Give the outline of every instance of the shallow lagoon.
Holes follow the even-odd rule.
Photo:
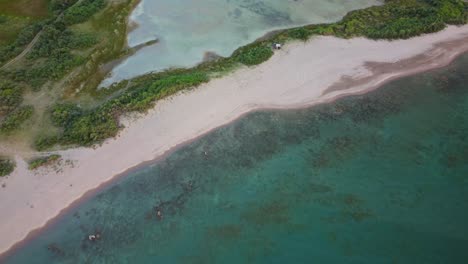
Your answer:
[[[321,23],[337,21],[349,11],[374,5],[380,4],[382,0],[270,0],[266,1],[252,0],[143,0],[137,7],[130,19],[139,26],[128,35],[128,45],[132,47],[158,38],[159,43],[143,48],[114,69],[110,78],[104,81],[104,85],[120,80],[126,79],[152,71],[158,71],[172,67],[191,67],[202,61],[206,52],[213,52],[222,56],[228,56],[237,48],[251,42],[272,30],[314,23]]]
[[[283,263],[465,263],[468,255],[468,120],[468,53],[446,68],[393,82],[372,93],[345,98],[333,103],[301,110],[257,112],[249,115],[178,150],[165,159],[125,176],[58,219],[38,236],[13,254],[4,263]],[[88,242],[87,234],[101,230],[103,239],[95,243]],[[163,220],[156,219],[155,206],[163,212]]]

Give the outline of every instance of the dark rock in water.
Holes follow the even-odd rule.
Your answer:
[[[218,60],[219,59],[223,57],[213,52],[209,51],[208,51],[204,53],[203,62],[209,62]]]
[[[55,243],[54,243],[47,245],[47,249],[51,252],[56,255],[63,256],[65,255],[64,251],[58,247]]]

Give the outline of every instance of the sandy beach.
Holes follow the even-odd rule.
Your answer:
[[[59,152],[63,159],[61,167],[52,167],[29,171],[23,153],[18,152],[16,157],[17,169],[8,177],[0,180],[6,186],[0,189],[0,210],[2,217],[0,224],[0,253],[4,252],[23,239],[33,230],[40,228],[87,192],[96,188],[139,164],[159,158],[175,147],[228,123],[253,110],[268,108],[299,108],[327,102],[343,96],[367,92],[390,80],[447,65],[458,55],[468,51],[468,25],[460,27],[451,26],[440,32],[406,40],[390,41],[376,41],[360,38],[346,40],[333,37],[315,37],[308,41],[288,44],[268,61],[258,66],[250,68],[244,67],[226,76],[212,81],[193,90],[184,92],[161,101],[145,115],[126,117],[121,122],[126,127],[117,138],[107,140],[101,147],[72,149]]]

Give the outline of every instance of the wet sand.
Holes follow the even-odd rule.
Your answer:
[[[299,108],[327,102],[343,96],[367,92],[393,79],[447,65],[458,55],[468,51],[468,26],[448,28],[444,31],[407,40],[391,41],[373,41],[361,38],[347,40],[330,37],[316,37],[305,43],[299,42],[288,44],[267,62],[252,68],[244,67],[227,76],[212,81],[195,89],[181,93],[161,101],[144,116],[131,116],[121,119],[126,128],[116,138],[108,140],[98,148],[79,148],[58,152],[64,160],[59,168],[43,168],[34,172],[28,171],[26,163],[19,153],[16,157],[17,168],[11,176],[0,180],[0,185],[4,183],[6,187],[0,189],[0,209],[2,216],[0,223],[0,252],[4,252],[23,239],[33,230],[38,229],[88,192],[141,164],[161,157],[170,150],[255,110],[269,108]]]

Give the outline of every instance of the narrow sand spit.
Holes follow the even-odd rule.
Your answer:
[[[9,178],[0,180],[6,187],[0,187],[0,210],[2,217],[0,224],[0,253],[5,251],[24,238],[33,230],[44,226],[48,220],[58,215],[61,211],[88,191],[139,164],[159,157],[172,148],[229,122],[252,110],[263,108],[297,108],[330,101],[342,96],[366,92],[392,79],[447,65],[458,55],[468,50],[468,26],[450,27],[441,32],[407,40],[391,41],[373,41],[361,38],[347,40],[330,37],[316,37],[306,43],[292,43],[276,53],[268,62],[253,68],[243,68],[225,77],[214,80],[198,88],[161,101],[146,116],[136,119],[127,118],[121,121],[126,127],[116,139],[110,139],[97,149],[85,148],[72,149],[60,152],[64,160],[72,160],[73,164],[65,164],[58,170],[42,169],[34,173],[27,170],[27,166],[20,156],[16,157],[18,168]]]

